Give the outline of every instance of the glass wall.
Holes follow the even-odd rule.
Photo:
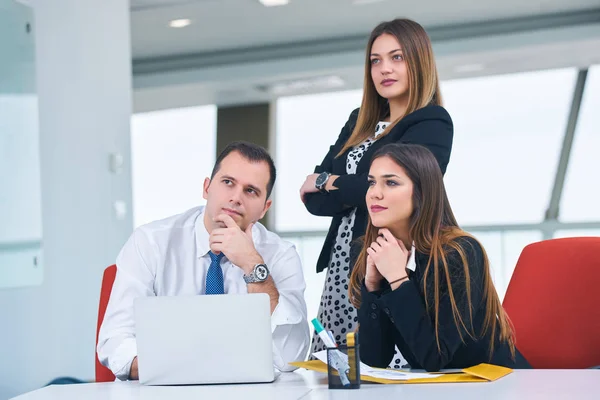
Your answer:
[[[41,163],[40,152],[40,134],[38,112],[38,97],[36,79],[35,48],[35,36],[31,29],[34,19],[32,8],[18,2],[0,0],[0,289],[42,285],[44,277],[42,213]]]
[[[457,218],[464,225],[473,225],[542,222],[548,204],[554,180],[577,74],[576,69],[564,69],[449,81],[442,83],[442,92],[446,107],[453,119],[455,132],[452,154],[445,179],[449,198]]]

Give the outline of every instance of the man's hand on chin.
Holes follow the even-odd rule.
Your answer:
[[[249,275],[257,264],[263,264],[264,260],[256,250],[254,246],[252,235],[252,228],[255,223],[252,223],[243,231],[228,214],[221,214],[214,219],[225,223],[226,228],[215,229],[211,232],[209,240],[212,252],[223,252],[231,263],[237,266],[243,270],[244,274]],[[266,293],[270,296],[271,310],[272,314],[279,302],[279,293],[270,275],[265,282],[251,283],[247,285],[248,289],[248,293]]]
[[[252,228],[255,223],[250,223],[244,231],[238,226],[231,216],[224,214],[219,214],[213,221],[222,223],[227,227],[213,229],[209,238],[210,249],[215,253],[223,252],[231,263],[243,269],[246,274],[252,271],[255,265],[263,262],[262,258],[255,249],[252,234]]]

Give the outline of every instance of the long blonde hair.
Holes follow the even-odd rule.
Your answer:
[[[401,45],[408,72],[408,104],[405,114],[391,123],[381,135],[386,135],[402,117],[428,105],[442,105],[438,75],[430,39],[422,26],[416,22],[408,19],[393,19],[395,20],[380,23],[371,33],[366,49],[363,96],[357,122],[351,135],[337,156],[341,155],[350,148],[359,144],[372,135],[379,120],[389,115],[389,105],[387,100],[379,95],[376,89],[371,76],[371,68],[370,55],[374,41],[383,34],[389,34],[395,37]]]
[[[441,351],[439,339],[439,323],[440,287],[444,286],[450,299],[454,322],[462,340],[464,341],[463,331],[471,338],[478,338],[471,323],[473,322],[469,263],[467,253],[476,251],[470,244],[477,243],[483,255],[482,271],[483,281],[483,296],[485,300],[485,317],[480,335],[484,335],[489,331],[492,338],[488,356],[492,356],[498,331],[500,341],[508,343],[513,359],[515,355],[514,335],[511,323],[502,306],[492,281],[488,259],[482,245],[472,236],[458,226],[446,194],[441,171],[433,154],[426,148],[420,145],[398,144],[389,144],[384,146],[375,153],[372,160],[387,156],[403,169],[413,183],[412,203],[414,208],[410,222],[410,236],[415,244],[416,252],[429,254],[429,259],[424,271],[423,285],[426,307],[430,316],[433,315],[438,350]],[[353,305],[359,309],[361,302],[361,285],[365,278],[367,254],[366,249],[377,239],[379,228],[374,227],[369,217],[361,251],[351,273],[349,289],[349,298]],[[470,315],[461,315],[456,300],[452,280],[456,280],[465,278],[467,304]],[[456,252],[462,261],[463,270],[461,275],[451,275],[447,254]],[[468,242],[465,238],[472,238]]]

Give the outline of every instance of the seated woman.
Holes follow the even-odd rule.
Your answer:
[[[390,144],[381,148],[373,156],[369,172],[369,188],[366,195],[369,217],[367,229],[351,275],[349,291],[351,301],[358,309],[359,337],[361,360],[369,365],[384,368],[390,364],[396,344],[412,368],[436,371],[445,368],[466,368],[483,362],[514,368],[530,368],[528,363],[515,347],[514,333],[509,320],[502,307],[491,278],[488,258],[481,244],[472,236],[459,228],[449,204],[439,165],[431,152],[422,146],[406,144]]]

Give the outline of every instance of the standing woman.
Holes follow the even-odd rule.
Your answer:
[[[351,305],[347,296],[350,270],[350,242],[364,234],[368,216],[365,197],[368,188],[367,177],[371,157],[375,151],[388,143],[411,143],[426,146],[434,155],[443,174],[450,159],[453,136],[452,120],[442,105],[438,76],[430,40],[422,26],[408,19],[395,19],[378,25],[371,33],[366,50],[364,89],[361,107],[353,111],[338,138],[314,173],[308,176],[300,190],[301,199],[312,215],[333,217],[327,236],[317,263],[317,272],[328,269],[318,314],[325,328],[332,331],[337,343],[345,344],[345,333],[355,330],[357,322],[356,308]],[[398,368],[405,363],[401,353],[397,350],[390,366]],[[317,335],[313,335],[312,353],[326,348]]]

